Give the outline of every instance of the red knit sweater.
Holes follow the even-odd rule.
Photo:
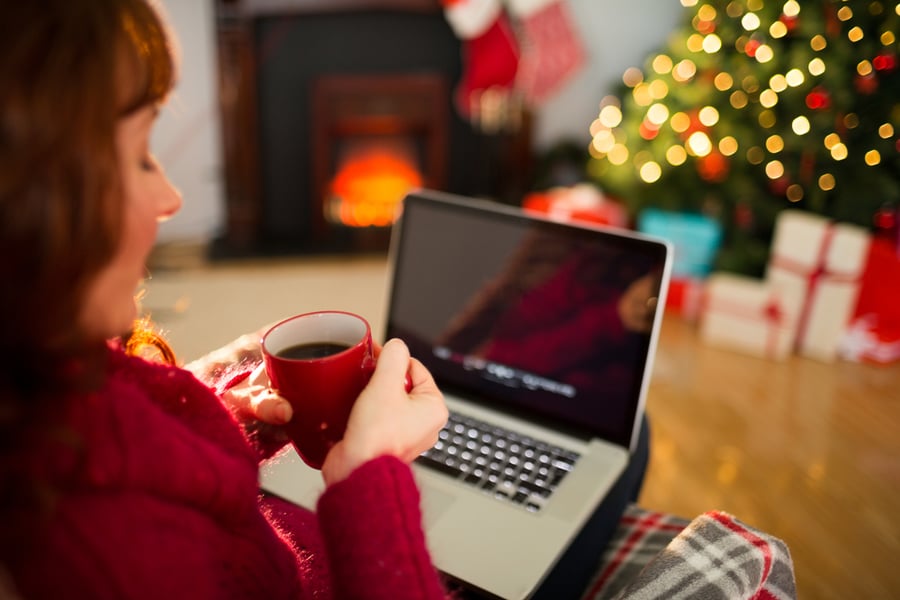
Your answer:
[[[326,489],[314,514],[278,499],[261,497],[257,485],[259,458],[217,396],[186,371],[148,363],[112,350],[108,381],[101,391],[72,404],[65,417],[78,443],[62,442],[56,447],[29,455],[35,469],[51,478],[60,490],[49,526],[39,530],[36,548],[19,564],[11,565],[17,589],[26,598],[267,598],[443,598],[445,594],[427,551],[421,526],[418,492],[409,467],[392,457],[381,457],[360,467],[347,479]]]

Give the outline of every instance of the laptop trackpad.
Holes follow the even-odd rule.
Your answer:
[[[454,496],[430,486],[420,486],[422,498],[421,505],[423,517],[423,529],[427,531],[433,526],[455,501]]]

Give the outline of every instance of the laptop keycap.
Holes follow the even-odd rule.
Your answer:
[[[435,445],[416,459],[417,463],[464,482],[501,500],[515,503],[532,512],[539,511],[579,459],[579,454],[451,411],[450,416]]]

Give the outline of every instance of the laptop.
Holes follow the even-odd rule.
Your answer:
[[[671,248],[667,242],[630,231],[557,221],[489,200],[480,200],[420,189],[406,196],[392,233],[385,337],[400,337],[429,369],[445,396],[451,416],[436,445],[412,464],[422,496],[423,526],[434,563],[443,574],[469,588],[503,599],[524,599],[534,593],[624,469],[637,442],[671,267]],[[291,448],[263,466],[261,486],[268,491],[313,510],[323,486],[319,472],[308,469]]]

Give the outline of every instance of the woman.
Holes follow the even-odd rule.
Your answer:
[[[174,65],[163,25],[147,0],[47,0],[6,5],[0,25],[0,272],[2,279],[0,401],[0,593],[33,598],[176,598],[444,597],[444,589],[425,549],[416,490],[408,463],[433,443],[448,414],[431,376],[399,340],[384,344],[373,379],[356,403],[344,440],[331,450],[322,469],[327,486],[314,515],[276,499],[258,497],[257,466],[270,444],[250,444],[247,434],[259,420],[276,425],[291,418],[289,405],[269,389],[262,370],[218,395],[188,371],[143,360],[124,351],[123,333],[131,328],[137,314],[134,297],[159,221],[177,212],[181,199],[149,152],[149,138],[158,109],[174,83]],[[403,374],[409,371],[414,385],[409,395],[403,389]]]

